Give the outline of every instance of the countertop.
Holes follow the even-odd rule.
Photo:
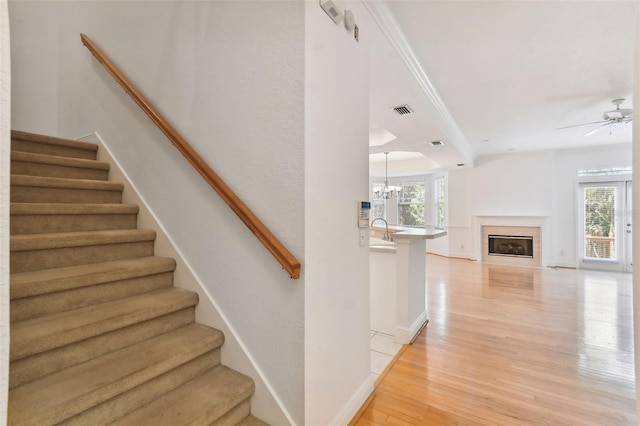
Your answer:
[[[388,228],[390,236],[394,239],[435,239],[447,235],[447,232],[443,229],[437,229],[433,227],[419,228],[413,228],[390,225]],[[376,225],[369,228],[378,231],[386,231],[386,226],[380,226]]]

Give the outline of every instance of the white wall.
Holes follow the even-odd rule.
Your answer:
[[[222,309],[295,423],[304,424],[304,329],[305,273],[300,280],[291,280],[281,267],[98,64],[80,42],[79,33],[86,32],[148,96],[203,157],[305,266],[304,95],[305,4],[301,2],[118,2],[102,1],[94,2],[10,2],[14,64],[14,128],[74,138],[97,130],[176,245],[188,260],[198,277]]]
[[[443,238],[442,245],[434,248],[433,252],[460,257],[473,257],[474,220],[475,216],[546,216],[550,228],[546,258],[551,265],[576,267],[576,188],[579,170],[591,168],[624,167],[631,165],[631,144],[617,144],[615,145],[551,151],[515,153],[501,155],[478,157],[475,168],[449,172],[448,180],[447,237]],[[448,252],[443,253],[437,249],[448,244]]]
[[[9,377],[9,339],[10,335],[9,324],[9,201],[10,177],[10,130],[11,116],[10,112],[11,98],[11,73],[9,31],[9,20],[7,3],[0,0],[0,424],[4,424],[7,414],[7,404]]]
[[[357,202],[368,199],[368,95],[369,89],[368,66],[368,45],[373,27],[360,2],[346,2],[348,8],[353,10],[357,24],[360,28],[360,42],[356,43],[342,25],[335,25],[315,1],[306,3],[305,141],[305,285],[305,347],[306,351],[305,374],[305,424],[322,426],[348,423],[373,388],[370,373],[369,334],[369,247],[359,247],[357,220]]]

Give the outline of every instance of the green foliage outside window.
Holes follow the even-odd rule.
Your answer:
[[[402,189],[400,198],[398,201],[398,221],[400,226],[424,226],[425,222],[425,184],[418,182],[401,183]]]
[[[585,256],[589,258],[616,259],[615,240],[615,203],[616,189],[612,187],[592,187],[590,188],[585,188],[584,196],[585,216]]]

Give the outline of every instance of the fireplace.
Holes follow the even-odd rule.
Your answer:
[[[500,222],[513,223],[513,225],[494,224],[494,220],[485,219],[487,223],[481,223],[480,230],[480,259],[489,264],[496,264],[514,266],[523,266],[538,267],[543,265],[542,256],[543,244],[541,226],[536,226],[535,222],[531,225],[527,223],[520,224],[515,220],[510,221],[502,220]]]
[[[494,234],[488,234],[488,255],[493,256],[502,256],[528,258],[533,258],[533,236],[496,235]]]

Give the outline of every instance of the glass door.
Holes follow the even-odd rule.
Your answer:
[[[621,271],[626,270],[626,244],[625,240],[626,230],[622,227],[631,221],[626,221],[626,187],[625,182],[600,182],[596,183],[580,183],[581,205],[579,221],[580,226],[579,245],[581,256],[581,268],[615,270]]]
[[[625,181],[625,213],[624,222],[625,268],[625,272],[632,272],[632,248],[633,244],[632,242],[633,238],[632,233],[632,181]]]

